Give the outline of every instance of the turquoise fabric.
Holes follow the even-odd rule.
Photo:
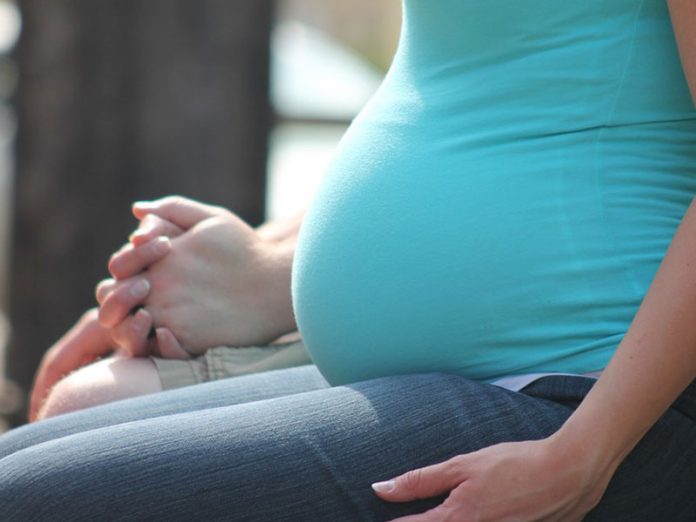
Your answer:
[[[505,375],[555,371],[580,373],[602,369],[623,337],[696,190],[696,116],[680,64],[665,0],[405,0],[403,29],[398,50],[382,86],[348,131],[303,224],[293,270],[293,294],[297,322],[311,355],[328,381],[337,384],[397,373],[447,371],[488,382]]]

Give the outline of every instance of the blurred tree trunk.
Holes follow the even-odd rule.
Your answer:
[[[273,0],[19,0],[24,26],[16,56],[21,79],[16,100],[18,123],[16,198],[10,307],[13,332],[8,358],[8,375],[27,392],[41,354],[88,308],[94,305],[93,289],[96,282],[106,276],[105,264],[111,252],[121,245],[135,225],[129,209],[131,201],[177,193],[228,207],[253,224],[262,221],[265,187],[265,170],[270,113],[268,97],[269,38]],[[12,421],[21,423],[21,411]]]

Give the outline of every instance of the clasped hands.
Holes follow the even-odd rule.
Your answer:
[[[264,241],[255,230],[229,211],[182,198],[172,197],[150,203],[136,203],[133,211],[141,221],[141,226],[131,237],[131,241],[115,254],[108,264],[113,278],[101,282],[97,287],[96,296],[99,303],[99,323],[110,331],[118,347],[134,356],[158,355],[163,357],[184,358],[201,354],[208,348],[221,345],[240,346],[269,343],[277,337],[294,329],[289,285],[291,257],[292,252],[275,242]]]
[[[99,359],[110,355],[141,356],[155,355],[172,358],[186,358],[201,354],[208,348],[221,345],[233,346],[262,345],[296,329],[290,294],[290,273],[295,238],[264,229],[254,229],[227,210],[180,197],[168,197],[152,202],[135,204],[132,211],[141,222],[129,242],[110,259],[109,268],[114,278],[99,283],[96,294],[101,308],[88,310],[73,327],[45,353],[37,371],[30,398],[29,419],[34,421],[50,391],[65,376]]]

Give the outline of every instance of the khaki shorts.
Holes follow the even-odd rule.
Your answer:
[[[222,346],[209,349],[204,355],[188,360],[164,359],[155,357],[151,358],[157,367],[163,389],[167,390],[215,380],[272,370],[304,365],[313,363],[301,340],[292,340],[285,342],[277,342],[267,346],[239,347],[230,347]]]

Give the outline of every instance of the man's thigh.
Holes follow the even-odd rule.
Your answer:
[[[280,343],[265,346],[233,347],[220,346],[209,349],[201,356],[186,360],[166,359],[154,357],[150,358],[157,370],[162,389],[167,390],[233,377],[311,364],[311,359],[302,341],[296,341]]]
[[[314,365],[301,367],[267,372],[216,381],[116,402],[63,415],[21,427],[0,436],[0,459],[16,451],[51,440],[77,433],[144,419],[225,406],[289,395],[329,387]]]

